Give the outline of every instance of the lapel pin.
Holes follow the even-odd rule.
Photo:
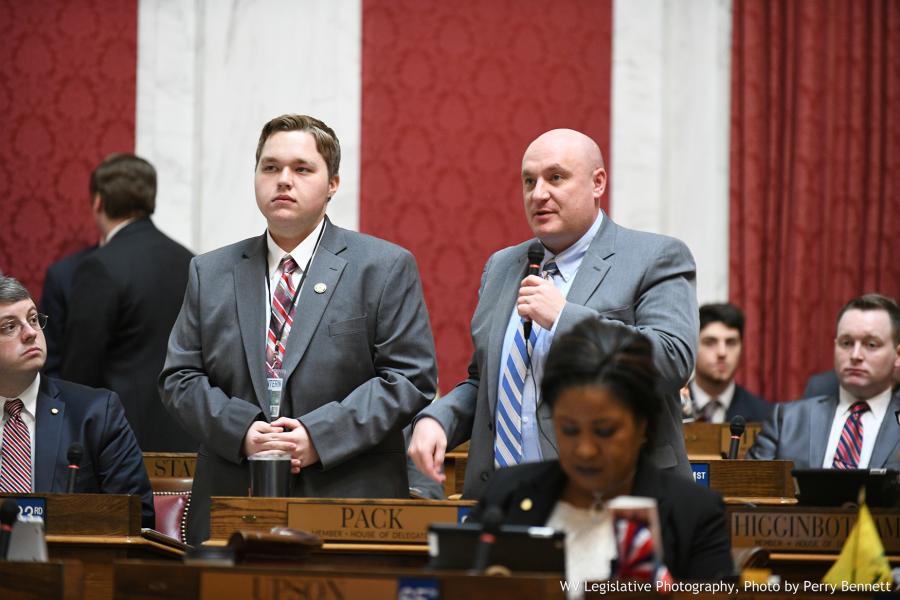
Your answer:
[[[314,289],[315,293],[320,294],[324,294],[327,289],[327,287],[325,283],[319,283],[315,284]]]
[[[533,502],[530,498],[526,498],[521,501],[520,505],[520,509],[523,511],[527,512],[531,510],[533,506]]]
[[[55,408],[51,408],[50,410],[51,414],[55,415],[59,413],[59,409]]]

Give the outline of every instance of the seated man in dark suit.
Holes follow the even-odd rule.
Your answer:
[[[892,394],[893,371],[900,366],[900,308],[894,300],[879,294],[868,294],[851,300],[839,311],[834,350],[835,370],[841,384],[837,395],[815,397],[777,406],[748,453],[748,458],[793,460],[795,468],[887,468],[900,469],[900,425],[897,418],[900,413],[900,392]]]
[[[745,320],[743,313],[737,306],[726,303],[706,304],[700,307],[700,329],[695,376],[689,385],[691,404],[685,416],[693,416],[696,420],[717,423],[727,422],[737,415],[743,416],[748,421],[764,421],[771,412],[771,404],[735,383],[735,373],[740,361]]]
[[[46,358],[46,345],[42,329],[47,318],[38,312],[29,292],[14,278],[0,276],[0,399],[3,409],[0,425],[0,493],[65,492],[68,475],[67,449],[75,442],[85,447],[75,485],[75,492],[95,493],[135,494],[141,496],[143,527],[154,527],[154,511],[151,487],[136,440],[125,418],[123,409],[116,394],[107,390],[95,389],[39,375]]]

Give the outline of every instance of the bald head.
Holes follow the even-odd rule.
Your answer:
[[[522,164],[522,177],[526,216],[533,232],[553,253],[559,253],[569,247],[587,232],[599,214],[601,197],[605,190],[606,178],[602,154],[596,142],[582,133],[571,129],[555,129],[542,134],[529,145],[524,154]]]

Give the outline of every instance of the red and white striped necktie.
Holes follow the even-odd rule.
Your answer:
[[[281,369],[285,345],[290,332],[295,308],[292,303],[295,293],[291,275],[298,267],[297,263],[288,255],[282,260],[281,267],[282,273],[273,295],[270,320],[267,336],[266,352],[267,376],[272,376],[273,369]]]
[[[4,426],[2,438],[2,449],[0,449],[0,492],[7,493],[28,493],[32,492],[31,440],[28,428],[20,416],[25,404],[19,398],[5,402],[5,411],[8,417]]]

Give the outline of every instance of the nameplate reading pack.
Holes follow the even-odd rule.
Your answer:
[[[382,543],[427,543],[427,527],[433,523],[457,523],[470,508],[450,505],[428,505],[374,500],[365,502],[337,503],[298,502],[288,504],[288,527],[308,531],[319,536],[323,541],[334,542]]]

